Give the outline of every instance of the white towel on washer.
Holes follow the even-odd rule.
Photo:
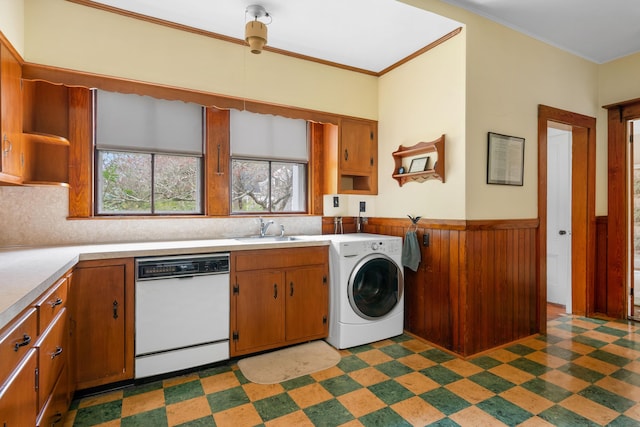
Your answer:
[[[402,250],[402,257],[401,257],[403,265],[409,268],[414,271],[417,271],[419,264],[421,260],[421,254],[418,241],[417,235],[415,231],[411,230],[406,233]]]

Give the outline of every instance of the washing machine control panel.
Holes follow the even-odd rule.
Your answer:
[[[381,239],[379,240],[370,240],[350,242],[344,242],[340,244],[340,252],[341,256],[349,257],[371,253],[384,253],[390,255],[401,253],[401,239]]]

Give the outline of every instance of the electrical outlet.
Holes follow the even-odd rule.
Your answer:
[[[338,196],[334,196],[333,199],[333,207],[335,208],[339,207],[339,198]]]
[[[364,201],[360,201],[359,204],[359,212],[361,213],[366,212],[366,202]]]

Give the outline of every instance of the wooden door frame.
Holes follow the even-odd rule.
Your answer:
[[[607,270],[606,315],[615,318],[626,318],[628,314],[627,298],[628,282],[628,268],[629,264],[628,253],[629,238],[628,215],[629,194],[627,135],[627,121],[640,118],[640,98],[620,103],[604,106],[608,111],[608,208],[607,231]]]
[[[593,311],[594,295],[595,250],[595,177],[596,133],[596,119],[591,117],[539,104],[538,111],[538,214],[539,218],[537,258],[538,284],[538,325],[541,333],[546,333],[547,267],[546,263],[547,251],[547,127],[549,121],[587,129],[586,165],[581,164],[574,164],[572,170],[572,183],[575,176],[587,176],[587,189],[586,206],[581,207],[586,211],[586,220],[584,224],[574,222],[573,217],[575,210],[573,206],[575,202],[572,197],[572,223],[574,233],[585,235],[587,241],[584,256],[580,257],[574,255],[574,249],[572,244],[572,271],[576,268],[584,268],[586,272],[586,283],[572,283],[572,290],[573,312],[589,315]],[[586,228],[580,229],[575,229],[581,225]],[[572,273],[572,282],[576,279]]]

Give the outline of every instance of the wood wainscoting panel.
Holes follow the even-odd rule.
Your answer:
[[[421,248],[421,262],[416,273],[405,267],[405,330],[462,356],[470,356],[538,333],[539,317],[544,315],[545,308],[538,305],[538,283],[536,271],[536,247],[537,219],[485,221],[431,221],[423,219],[418,223],[417,233]],[[411,224],[409,220],[384,218],[370,218],[364,228],[366,232],[404,237]],[[424,244],[424,234],[428,235],[428,245]]]

